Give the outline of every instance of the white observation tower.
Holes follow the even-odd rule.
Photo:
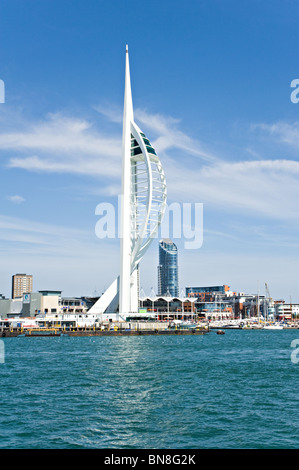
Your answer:
[[[91,308],[88,313],[93,313],[118,312],[120,317],[125,317],[131,314],[137,314],[139,305],[139,264],[143,256],[156,234],[165,212],[167,195],[165,178],[163,169],[155,150],[148,139],[134,121],[129,62],[128,45],[126,48],[125,87],[123,123],[122,158],[122,184],[120,226],[120,274],[105,292]]]

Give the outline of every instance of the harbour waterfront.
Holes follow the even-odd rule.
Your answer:
[[[44,448],[48,449],[99,448],[131,449],[278,448],[294,449],[299,447],[298,395],[297,390],[299,365],[291,360],[292,349],[291,343],[298,338],[298,330],[236,330],[232,329],[219,336],[213,331],[206,335],[155,336],[79,337],[29,338],[23,337],[1,339],[5,347],[5,361],[0,366],[0,422],[1,448]]]

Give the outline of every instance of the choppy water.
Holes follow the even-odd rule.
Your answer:
[[[291,360],[291,342],[299,337],[299,330],[267,331],[228,331],[222,336],[212,332],[204,336],[161,336],[57,338],[4,338],[5,362],[0,365],[0,448],[55,449],[81,448],[150,449],[257,448],[299,448],[298,389],[299,364]]]

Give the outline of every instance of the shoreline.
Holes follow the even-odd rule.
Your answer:
[[[5,327],[0,329],[0,338],[25,337],[33,338],[34,337],[56,337],[65,336],[72,337],[95,336],[142,336],[154,335],[158,336],[173,335],[203,335],[212,332],[221,332],[222,330],[257,331],[269,331],[294,330],[299,329],[298,323],[286,324],[285,325],[266,322],[261,323],[236,321],[234,322],[212,321],[208,323],[186,324],[171,326],[170,324],[166,327],[165,323],[150,323],[142,322],[133,324],[126,324],[122,323],[103,326],[104,325],[89,327],[77,327],[65,328],[60,326],[35,328]]]
[[[31,338],[38,337],[58,337],[65,336],[72,337],[95,336],[137,336],[154,335],[158,336],[173,335],[201,335],[209,333],[209,329],[205,328],[181,328],[173,329],[169,328],[165,329],[124,329],[120,328],[114,329],[104,330],[100,328],[82,328],[72,328],[71,330],[67,330],[60,328],[48,328],[38,329],[36,328],[25,330],[18,328],[9,329],[8,328],[0,332],[0,338],[25,337]]]

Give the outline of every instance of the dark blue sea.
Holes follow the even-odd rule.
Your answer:
[[[298,387],[299,367],[299,355],[291,344],[293,340],[299,339],[299,330],[263,331],[226,330],[225,335],[217,335],[214,330],[203,336],[160,336],[108,337],[4,338],[4,363],[0,363],[0,449],[216,449],[294,449],[299,447]]]

